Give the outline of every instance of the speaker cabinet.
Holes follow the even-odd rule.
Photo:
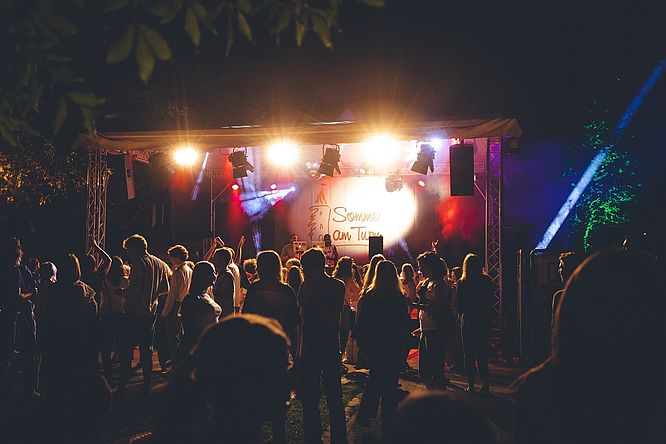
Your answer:
[[[456,144],[450,146],[450,190],[451,196],[474,196],[474,146],[471,144]]]
[[[373,257],[374,255],[379,254],[383,254],[383,236],[369,236],[369,259]]]

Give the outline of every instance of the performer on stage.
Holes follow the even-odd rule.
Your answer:
[[[298,241],[298,235],[293,232],[290,236],[290,242],[283,246],[282,250],[280,255],[283,263],[292,258],[298,258],[294,247],[294,243]]]
[[[337,263],[339,256],[336,247],[332,243],[330,234],[325,234],[323,240],[324,238],[324,246],[323,250],[325,258],[325,269],[327,274],[331,275]]]

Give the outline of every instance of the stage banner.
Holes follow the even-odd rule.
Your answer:
[[[329,234],[340,255],[347,255],[366,261],[368,254],[368,240],[371,235],[382,235],[384,239],[384,246],[389,247],[401,240],[416,222],[416,202],[414,190],[407,185],[399,191],[386,192],[385,177],[325,177],[318,181],[308,183],[303,185],[290,209],[290,229],[311,246],[313,242],[322,241],[325,234]]]

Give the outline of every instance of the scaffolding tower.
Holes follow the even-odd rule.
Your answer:
[[[97,253],[92,245],[95,240],[102,248],[105,248],[107,195],[107,190],[109,171],[107,164],[107,151],[101,148],[93,147],[88,148],[88,159],[86,183],[87,195],[86,230],[86,252],[93,254],[97,259]]]
[[[488,137],[487,141],[486,158],[486,197],[485,267],[487,272],[494,284],[494,293],[491,316],[491,339],[494,347],[498,345],[502,328],[502,220],[503,164],[502,137]]]

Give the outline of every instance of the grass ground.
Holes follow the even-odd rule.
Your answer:
[[[304,442],[303,427],[303,412],[301,400],[295,399],[288,408],[286,426],[287,438],[287,442],[292,443],[300,443]],[[343,405],[346,405],[363,390],[363,382],[355,381],[350,381],[343,385]],[[329,421],[328,410],[323,393],[320,393],[320,407],[322,426],[323,430],[329,427]],[[267,422],[262,429],[262,443],[271,443],[271,438],[270,426]]]

